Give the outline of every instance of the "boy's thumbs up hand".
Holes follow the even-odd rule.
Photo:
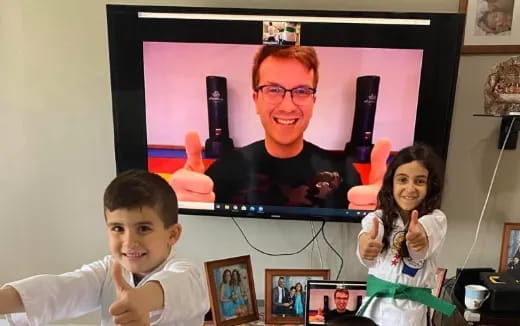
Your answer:
[[[424,228],[418,221],[418,215],[419,215],[417,210],[413,210],[411,214],[410,219],[408,230],[406,236],[406,242],[409,249],[417,252],[421,251],[428,246],[428,238],[426,232]]]
[[[359,251],[362,258],[366,260],[375,260],[380,253],[383,247],[383,243],[377,239],[379,228],[379,222],[378,218],[374,217],[372,229],[369,232],[361,234],[359,241]]]
[[[125,295],[124,294],[124,293],[132,288],[123,277],[123,269],[121,265],[117,262],[114,262],[114,264],[112,270],[112,279],[114,283],[116,291],[116,295],[118,299]]]
[[[142,298],[138,293],[138,289],[130,286],[123,276],[123,268],[118,262],[114,262],[112,270],[112,280],[114,283],[116,294],[116,299],[112,304],[109,309],[110,314],[112,315],[114,324],[119,325],[146,326],[150,325],[149,312],[146,308],[147,306],[145,302],[141,302]]]

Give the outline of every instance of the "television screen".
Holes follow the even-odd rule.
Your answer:
[[[429,144],[442,155],[446,156],[459,54],[462,16],[457,14],[416,14],[197,8],[116,6],[107,6],[117,171],[142,167],[162,176],[171,183],[179,196],[181,213],[190,214],[341,221],[358,221],[374,207],[358,203],[347,194],[353,187],[370,184],[371,151],[379,139],[386,138],[391,142],[391,154],[418,141]],[[307,66],[299,72],[290,65],[291,59],[268,60],[280,51],[317,59],[318,64]],[[255,79],[253,75],[254,57],[263,53],[266,59],[259,63]],[[295,66],[302,66],[304,60],[295,59]]]

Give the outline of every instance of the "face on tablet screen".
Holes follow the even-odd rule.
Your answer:
[[[361,305],[362,300],[366,293],[366,288],[365,283],[359,283],[336,281],[313,282],[311,280],[308,284],[309,289],[308,300],[308,307],[306,311],[306,325],[322,325],[330,323],[333,320],[343,316],[354,316]]]

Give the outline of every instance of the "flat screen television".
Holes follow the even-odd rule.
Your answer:
[[[167,179],[186,164],[185,136],[190,131],[196,131],[202,143],[202,162],[205,170],[224,158],[233,163],[244,158],[248,149],[263,150],[265,133],[256,110],[251,79],[253,58],[261,47],[296,46],[313,47],[319,59],[319,77],[312,116],[304,134],[304,139],[330,158],[334,168],[312,172],[298,164],[282,169],[255,156],[247,157],[248,169],[233,164],[220,175],[214,186],[216,196],[214,201],[180,200],[180,212],[186,214],[358,222],[370,210],[349,208],[346,192],[350,186],[367,183],[370,166],[370,150],[376,140],[383,137],[391,140],[393,153],[416,142],[428,143],[444,158],[447,153],[463,26],[463,15],[452,13],[406,13],[162,7],[108,5],[107,14],[116,162],[118,173],[131,168],[147,169]],[[220,184],[237,179],[246,169],[251,175],[245,177],[247,185],[236,195],[224,195]],[[305,183],[273,186],[276,173],[283,178],[299,173],[304,175]],[[344,170],[335,175],[336,164],[354,166],[354,178],[344,176]],[[298,123],[298,118],[272,118],[285,127]],[[351,184],[343,185],[345,179],[351,180]],[[293,104],[295,93],[290,93]],[[332,192],[334,199],[326,198]]]

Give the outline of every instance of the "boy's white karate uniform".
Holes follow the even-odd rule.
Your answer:
[[[111,275],[112,264],[111,256],[107,256],[102,260],[86,265],[75,271],[59,275],[40,275],[7,284],[16,289],[21,296],[26,312],[7,315],[7,319],[11,325],[28,325],[32,326],[45,325],[55,320],[77,317],[101,308],[101,326],[114,325],[108,308],[116,299],[115,289]],[[190,263],[179,259],[174,259],[174,250],[172,249],[166,261],[140,281],[138,287],[152,280],[160,282],[164,292],[164,310],[151,312],[151,325],[172,326],[185,326],[202,325],[205,313],[209,310],[208,294],[205,280],[200,270]],[[130,285],[134,286],[133,275],[124,270],[122,275]]]
[[[437,258],[442,248],[447,229],[446,215],[441,210],[434,210],[431,214],[420,217],[418,221],[424,228],[428,237],[428,249],[418,253],[409,252],[412,257],[403,259],[398,255],[397,248],[399,241],[405,241],[405,226],[401,218],[394,220],[394,229],[390,236],[389,247],[386,251],[381,253],[376,259],[371,261],[361,258],[358,245],[357,255],[362,264],[368,267],[368,273],[382,280],[416,287],[435,288],[435,277],[437,269]],[[380,326],[388,325],[393,326],[419,326],[426,325],[427,318],[427,306],[412,300],[387,298],[374,298],[364,314]],[[366,215],[362,221],[362,232],[371,232],[374,217],[379,218],[378,240],[382,241],[384,229],[381,217],[383,213],[379,210]],[[365,297],[364,302],[369,299]]]

